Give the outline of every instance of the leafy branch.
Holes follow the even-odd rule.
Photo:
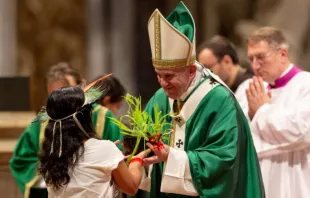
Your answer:
[[[110,117],[111,121],[118,126],[123,134],[127,136],[134,137],[137,139],[136,144],[132,153],[128,158],[127,162],[129,162],[132,157],[136,154],[141,138],[144,141],[150,141],[150,137],[157,142],[161,139],[159,138],[166,140],[171,130],[167,127],[168,129],[163,130],[168,124],[170,127],[170,123],[166,123],[166,119],[169,114],[163,115],[159,108],[157,104],[153,106],[153,118],[144,110],[142,110],[142,106],[141,97],[135,97],[129,94],[127,94],[124,98],[129,107],[128,113],[119,119]]]

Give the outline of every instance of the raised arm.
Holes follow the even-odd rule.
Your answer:
[[[128,167],[127,166],[124,161],[121,161],[118,165],[118,166],[114,171],[113,169],[112,176],[114,181],[119,188],[124,192],[129,195],[135,195],[138,190],[140,183],[141,183],[143,166],[142,165],[142,159],[149,153],[149,149],[140,153],[134,157],[133,158],[130,163]]]

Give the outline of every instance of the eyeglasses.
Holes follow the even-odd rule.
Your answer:
[[[271,51],[267,53],[262,53],[251,56],[248,57],[248,61],[251,63],[253,63],[255,57],[256,61],[261,62],[262,62],[274,52],[275,51]]]

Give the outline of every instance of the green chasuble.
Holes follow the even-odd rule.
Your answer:
[[[194,186],[200,197],[211,198],[261,198],[265,197],[259,164],[254,146],[252,141],[251,134],[247,121],[238,103],[228,89],[221,85],[217,85],[203,96],[197,107],[193,112],[185,124],[184,150],[188,156],[190,171]],[[154,164],[151,175],[151,189],[150,198],[157,198],[166,197],[173,198],[189,197],[190,196],[164,193],[160,193],[163,171],[163,163],[159,164]],[[165,114],[170,113],[170,107],[169,100],[163,90],[159,89],[151,99],[145,109],[152,115],[154,105],[158,104],[161,111]],[[168,117],[166,122],[172,122],[172,118]],[[173,187],[174,183],[168,183]],[[167,141],[166,144],[171,144]],[[189,98],[194,94],[192,93]]]
[[[46,188],[40,189],[36,188],[30,192],[30,188],[32,188],[37,182],[39,178],[37,173],[38,161],[38,154],[41,148],[40,147],[42,142],[44,138],[44,131],[47,123],[40,124],[39,122],[32,122],[26,129],[19,138],[17,143],[12,157],[9,164],[12,173],[19,188],[23,194],[25,198],[32,197],[42,198],[47,197],[47,192]],[[97,135],[103,139],[114,141],[123,139],[122,138],[118,127],[112,123],[108,117],[113,117],[114,115],[106,108],[97,104],[93,104],[93,110],[92,119]]]
[[[114,141],[118,140],[122,140],[122,134],[121,134],[119,129],[116,125],[112,123],[111,119],[108,118],[113,117],[114,117],[114,114],[109,110],[105,107],[102,106],[98,104],[94,104],[93,107],[92,121],[94,125],[94,127],[96,131],[98,136],[105,140],[109,140],[114,142]],[[121,150],[121,144],[120,144],[118,146]]]

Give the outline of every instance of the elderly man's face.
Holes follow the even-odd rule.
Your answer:
[[[256,76],[260,76],[264,79],[263,80],[270,83],[274,82],[277,78],[279,78],[282,72],[282,65],[284,60],[287,59],[287,50],[285,49],[278,48],[272,47],[265,41],[261,41],[256,43],[250,44],[248,46],[248,58],[254,72]]]
[[[196,68],[197,67],[193,65],[187,67],[175,69],[154,69],[157,74],[158,81],[161,86],[164,90],[168,97],[172,99],[178,99],[183,95],[181,94],[185,93],[194,77],[195,77]]]
[[[64,80],[60,80],[49,83],[48,82],[47,89],[48,95],[53,91],[58,88],[70,86],[76,86],[77,84],[77,83],[73,76],[67,75]]]

